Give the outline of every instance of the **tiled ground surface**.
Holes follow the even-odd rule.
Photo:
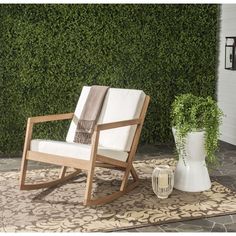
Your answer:
[[[198,220],[194,220],[176,223],[172,223],[155,226],[151,226],[127,230],[123,230],[123,232],[236,232],[236,214],[234,215],[222,216],[203,219]],[[218,155],[222,163],[222,164],[218,169],[211,173],[211,177],[215,179],[219,182],[228,187],[236,191],[236,147],[222,142],[220,144],[220,149],[217,155]],[[146,159],[159,158],[163,155],[173,155],[174,149],[172,145],[146,145],[140,147],[137,155],[136,159],[141,160]],[[20,158],[0,158],[0,171],[19,170],[20,166]],[[28,166],[32,169],[47,167],[51,165],[40,164],[36,162],[30,162]]]

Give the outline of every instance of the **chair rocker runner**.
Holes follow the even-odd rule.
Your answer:
[[[28,118],[21,168],[20,185],[20,190],[30,190],[42,188],[46,188],[63,183],[76,176],[82,170],[87,171],[87,179],[84,203],[86,205],[95,205],[107,203],[112,201],[135,188],[139,182],[138,176],[133,166],[133,163],[150,98],[143,91],[139,90],[122,89],[110,88],[106,95],[98,121],[93,133],[91,145],[75,143],[74,138],[77,124],[87,97],[91,87],[84,86],[82,91],[74,113],[61,114],[55,115],[41,116]],[[100,198],[92,199],[92,187],[94,172],[96,167],[116,169],[124,171],[123,177],[119,191],[113,193]],[[32,139],[33,128],[34,124],[51,121],[65,120],[72,119],[65,142],[59,141],[36,139]],[[43,162],[62,166],[60,174],[57,179],[49,182],[37,183],[25,183],[28,160]],[[76,169],[71,173],[66,175],[67,166]],[[128,185],[128,178],[131,173],[134,182]]]

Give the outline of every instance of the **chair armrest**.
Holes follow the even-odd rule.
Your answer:
[[[101,124],[97,124],[95,127],[96,132],[97,131],[101,131],[104,130],[117,128],[126,126],[137,125],[141,124],[142,120],[140,119],[133,119],[129,120],[126,120],[115,122]]]
[[[28,118],[28,122],[33,124],[38,123],[46,122],[51,121],[64,120],[68,119],[72,119],[74,114],[75,113],[67,113],[63,114],[58,114],[50,115],[40,116],[32,117]]]

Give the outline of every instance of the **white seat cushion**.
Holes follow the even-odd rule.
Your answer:
[[[40,139],[32,139],[31,142],[30,150],[33,151],[39,152],[56,155],[66,157],[76,158],[78,159],[89,160],[90,158],[91,149],[91,145],[82,144],[65,142],[61,141],[44,140]],[[98,154],[122,161],[126,161],[128,156],[128,153],[126,152],[114,150],[102,147],[98,147]]]
[[[145,98],[145,93],[141,90],[128,89],[124,89],[110,88],[107,93],[104,102],[98,122],[99,123],[106,123],[119,121],[139,118],[143,105]],[[126,152],[130,150],[135,132],[137,126],[127,126],[125,127],[101,131],[99,141],[99,146],[110,149],[118,150]],[[87,97],[90,91],[90,87],[84,86],[81,93],[79,100],[76,107],[75,114],[72,120],[66,139],[67,142],[73,142],[76,130],[77,124]]]

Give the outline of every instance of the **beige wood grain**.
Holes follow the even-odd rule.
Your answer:
[[[132,183],[123,191],[117,191],[109,195],[106,195],[106,196],[95,199],[91,199],[91,200],[87,202],[87,205],[101,205],[111,202],[125,194],[132,190],[136,187],[138,186],[139,182],[137,181]]]
[[[104,130],[117,128],[122,127],[134,125],[140,124],[141,122],[141,120],[139,119],[130,119],[132,120],[127,120],[115,122],[100,124],[96,125],[95,129],[100,131]]]
[[[84,203],[86,206],[91,199],[92,185],[94,173],[95,165],[96,161],[96,157],[98,145],[99,137],[100,133],[99,131],[95,131],[93,134],[92,139],[92,147],[90,161],[90,167],[88,171],[87,180],[86,188],[85,192],[85,196]]]
[[[116,166],[109,164],[100,162],[96,162],[95,165],[97,167],[105,168],[112,169],[123,170],[127,167],[122,167]]]
[[[39,161],[41,162],[58,165],[62,166],[73,167],[78,169],[89,170],[90,168],[90,162],[89,160],[85,160],[68,157],[66,157],[55,155],[38,152],[32,151],[28,151],[26,156],[27,160]]]
[[[64,114],[57,114],[49,115],[41,116],[31,117],[29,118],[30,122],[35,123],[39,123],[51,121],[57,121],[61,120],[72,119],[74,114],[75,113],[66,113]]]
[[[25,184],[22,186],[22,190],[33,190],[43,188],[47,188],[58,185],[59,184],[61,184],[76,176],[80,173],[80,170],[77,170],[73,172],[74,173],[68,174],[68,175],[58,179],[46,182],[41,183],[29,184]]]
[[[97,153],[96,158],[96,160],[102,162],[116,166],[121,167],[125,167],[123,168],[127,167],[128,164],[125,162],[110,158],[105,156],[99,155]]]
[[[20,189],[22,189],[25,181],[26,176],[27,166],[28,162],[26,158],[27,150],[29,150],[30,146],[30,142],[32,137],[33,125],[30,121],[29,118],[27,122],[27,123],[25,139],[23,152],[21,165],[20,180]]]
[[[134,180],[134,181],[138,181],[139,179],[134,167],[133,166],[132,164],[131,170],[131,174]]]
[[[70,113],[54,115],[32,117],[28,119],[24,148],[21,167],[20,189],[34,189],[48,187],[64,182],[78,174],[81,168],[88,171],[84,204],[87,205],[93,205],[104,204],[114,200],[136,187],[139,183],[137,174],[132,163],[134,159],[138,144],[141,132],[148,106],[150,100],[150,96],[146,96],[140,116],[138,119],[127,120],[103,124],[96,125],[94,135],[93,133],[91,148],[91,155],[89,160],[75,159],[77,158],[66,157],[38,152],[30,151],[30,145],[32,134],[33,124],[44,122],[60,120],[71,119],[73,118],[74,113]],[[117,128],[131,125],[137,125],[137,126],[132,144],[131,149],[128,153],[129,155],[126,162],[121,161],[97,154],[100,131],[104,130]],[[92,186],[94,173],[96,165],[101,167],[117,169],[125,171],[120,189],[120,190],[109,195],[96,199],[92,199]],[[62,166],[61,172],[58,180],[36,184],[25,184],[25,180],[28,160],[38,161]],[[65,177],[67,167],[71,167],[79,169]],[[134,180],[135,181],[127,186],[128,179],[130,172]]]
[[[132,144],[128,159],[127,161],[128,165],[125,171],[124,176],[120,189],[120,191],[124,191],[126,187],[129,175],[132,167],[132,163],[134,159],[137,149],[137,148],[139,141],[143,125],[147,110],[150,101],[150,97],[148,96],[146,96],[142,110],[140,116],[141,122],[137,127]]]
[[[27,166],[28,162],[26,157],[28,149],[29,151],[30,149],[30,144],[32,137],[33,127],[34,123],[38,123],[42,122],[58,120],[70,119],[72,118],[74,113],[68,113],[64,114],[50,115],[44,116],[32,117],[28,118],[27,123],[26,133],[25,138],[24,146],[22,158],[20,176],[20,189],[23,189],[23,186],[25,181],[27,169]]]
[[[59,177],[60,179],[65,177],[66,172],[67,168],[66,166],[62,166],[61,169]]]

